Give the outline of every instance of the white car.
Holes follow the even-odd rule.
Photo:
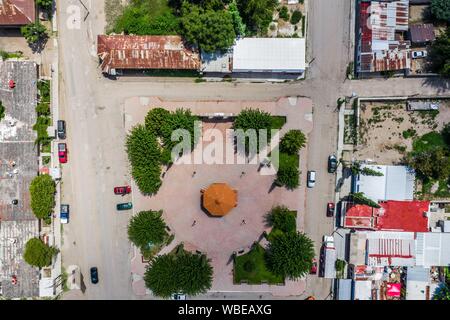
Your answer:
[[[416,59],[419,58],[423,58],[427,56],[427,52],[425,51],[413,51],[412,54],[412,58]]]
[[[307,176],[307,187],[309,188],[313,188],[315,186],[316,176],[316,172],[314,171],[308,171]]]
[[[177,293],[179,294],[173,294],[171,298],[173,300],[186,300],[186,295],[181,293]]]

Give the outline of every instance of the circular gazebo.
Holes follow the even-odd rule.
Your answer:
[[[214,183],[206,189],[202,189],[201,191],[203,198],[202,200],[203,206],[212,216],[222,217],[228,214],[233,208],[237,206],[237,191],[231,188],[228,184],[224,183]]]

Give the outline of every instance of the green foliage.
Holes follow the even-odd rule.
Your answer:
[[[402,135],[404,139],[408,139],[415,136],[416,134],[416,130],[412,128],[410,128],[402,132]]]
[[[412,152],[407,156],[407,161],[410,166],[415,169],[419,176],[423,179],[429,178],[430,179],[442,179],[450,174],[450,160],[448,152],[445,148],[435,148],[419,152]]]
[[[53,4],[53,0],[36,0],[36,3],[39,7],[44,9],[47,10],[51,9]]]
[[[34,178],[31,183],[29,188],[31,199],[31,208],[35,216],[40,219],[45,219],[49,217],[52,213],[55,205],[55,201],[54,196],[56,192],[56,188],[55,183],[50,175],[44,174],[46,175],[40,175]]]
[[[313,242],[305,234],[298,232],[289,232],[277,237],[270,243],[267,255],[268,266],[271,271],[276,274],[293,279],[297,279],[308,274],[312,266],[312,260],[314,257],[314,249]]]
[[[426,134],[425,134],[418,138],[413,141],[413,152],[420,152],[427,151],[432,149],[445,147],[445,143],[442,135],[438,132],[430,132]]]
[[[0,50],[0,56],[4,61],[13,58],[21,58],[23,55],[23,53],[19,51],[13,52],[9,52],[2,50]]]
[[[290,22],[294,25],[300,22],[303,16],[301,12],[302,11],[296,10],[292,13],[291,17]]]
[[[431,3],[431,12],[437,19],[446,21],[450,22],[450,1],[446,0],[432,0]]]
[[[291,155],[281,152],[280,151],[279,158],[279,167],[277,173],[277,177],[274,183],[278,186],[285,186],[287,189],[292,190],[298,188],[299,184],[299,177],[300,173],[299,168],[299,159],[298,155]]]
[[[260,284],[264,281],[270,284],[279,284],[284,282],[284,278],[281,276],[273,274],[267,267],[266,258],[265,260],[266,253],[263,247],[259,244],[255,244],[249,252],[243,255],[237,256],[235,259],[234,270],[234,282],[238,284],[245,280],[249,284]]]
[[[289,130],[284,136],[281,140],[280,144],[280,148],[281,152],[284,152],[288,154],[298,154],[298,153],[306,144],[306,140],[307,140],[304,134],[299,130]]]
[[[353,175],[357,175],[360,174],[366,176],[381,176],[385,175],[381,172],[367,167],[361,168],[361,163],[356,161],[354,162],[353,162],[351,167],[352,173]]]
[[[191,151],[197,142],[195,139],[194,133],[196,129],[196,122],[200,120],[198,117],[192,114],[190,109],[178,109],[174,112],[170,113],[170,117],[167,117],[166,121],[161,130],[161,136],[159,136],[163,139],[164,147],[167,149],[171,149],[178,141],[172,141],[172,134],[175,130],[182,129],[186,130],[190,133],[191,147]]]
[[[54,247],[50,247],[43,242],[43,241],[38,238],[31,238],[25,245],[24,254],[23,256],[25,261],[30,265],[35,266],[40,268],[49,266],[51,265],[53,256],[57,254],[60,251]]]
[[[146,129],[156,136],[163,136],[163,133],[168,130],[166,129],[162,129],[167,127],[168,125],[170,115],[170,111],[167,110],[162,108],[154,108],[149,111],[145,118],[145,125]]]
[[[132,0],[130,4],[125,8],[121,16],[117,18],[113,31],[116,33],[120,33],[142,35],[173,35],[179,33],[179,20],[173,13],[171,8],[167,5],[167,0]]]
[[[272,117],[269,113],[262,111],[259,109],[243,109],[239,114],[234,120],[233,129],[236,130],[243,130],[244,134],[250,130],[255,130],[257,143],[256,148],[257,148],[256,152],[265,147],[268,141],[262,141],[264,145],[260,145],[260,134],[259,130],[266,130],[267,134],[267,139],[270,138],[273,121]],[[238,132],[236,132],[237,141],[242,144],[245,143],[246,151],[249,152],[250,148],[250,141],[249,137],[243,135]]]
[[[294,232],[297,230],[296,219],[296,212],[290,210],[284,206],[276,206],[270,211],[267,218],[270,225],[275,230],[280,230],[285,233],[288,232]]]
[[[158,191],[162,183],[160,178],[161,172],[160,160],[161,152],[155,136],[143,126],[137,125],[127,137],[126,146],[128,157],[132,167],[132,175],[141,192],[145,194],[153,194]]]
[[[450,27],[448,26],[444,32],[437,36],[435,41],[432,43],[430,53],[430,60],[432,63],[432,70],[440,74],[445,77],[450,77]]]
[[[279,8],[279,18],[284,20],[287,21],[289,20],[289,11],[287,7],[285,6],[281,6],[283,7]]]
[[[46,27],[43,25],[38,21],[35,22],[22,27],[21,28],[21,32],[29,44],[37,44],[38,42],[46,40],[48,37],[48,33]]]
[[[450,299],[450,290],[449,285],[445,283],[441,283],[440,287],[437,288],[436,292],[433,297],[433,300],[442,300],[449,301]]]
[[[48,126],[51,124],[51,120],[49,117],[43,116],[38,116],[36,123],[33,127],[33,128],[37,133],[37,138],[35,142],[36,144],[40,144],[45,142],[49,140],[50,139],[48,135],[47,130]]]
[[[442,138],[444,141],[446,145],[450,147],[450,123],[446,123],[441,131]]]
[[[245,36],[246,26],[243,21],[241,17],[235,0],[233,0],[228,7],[228,10],[231,15],[233,23],[235,34],[238,36]]]
[[[38,115],[39,116],[49,116],[50,114],[50,107],[48,103],[39,103],[36,107],[36,112]]]
[[[168,234],[166,231],[166,225],[162,218],[162,211],[143,211],[134,216],[133,216],[129,223],[128,228],[128,236],[131,242],[133,242],[137,247],[142,248],[151,245],[155,245],[160,244],[164,242],[168,236]]]
[[[146,285],[155,295],[166,298],[175,293],[182,293],[190,295],[195,295],[206,292],[211,287],[213,271],[209,261],[205,255],[195,254],[186,251],[182,251],[175,254],[168,254],[159,256],[153,259],[147,269],[144,278]]]
[[[237,0],[237,5],[245,24],[250,31],[259,33],[264,35],[267,31],[268,26],[272,20],[274,10],[278,4],[278,0]]]
[[[343,260],[337,259],[335,263],[335,265],[336,271],[341,272],[343,272],[346,265],[346,262]]]
[[[380,208],[380,205],[374,201],[366,197],[364,193],[363,192],[359,192],[357,193],[353,193],[351,196],[354,203],[358,204],[365,205],[375,208]]]
[[[232,16],[229,11],[221,10],[222,11],[205,10],[198,6],[189,4],[186,2],[182,5],[180,22],[181,24],[181,33],[188,42],[199,47],[202,51],[209,53],[225,50],[232,46],[236,37]]]
[[[0,122],[5,116],[5,108],[0,100]]]

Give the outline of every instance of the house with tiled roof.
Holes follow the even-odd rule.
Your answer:
[[[36,21],[36,6],[34,0],[0,0],[0,27],[18,27],[32,23]]]

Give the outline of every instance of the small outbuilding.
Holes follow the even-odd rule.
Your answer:
[[[409,35],[410,39],[413,44],[423,45],[431,42],[435,40],[435,35],[434,28],[433,24],[414,24],[416,25],[411,25],[409,31]]]

